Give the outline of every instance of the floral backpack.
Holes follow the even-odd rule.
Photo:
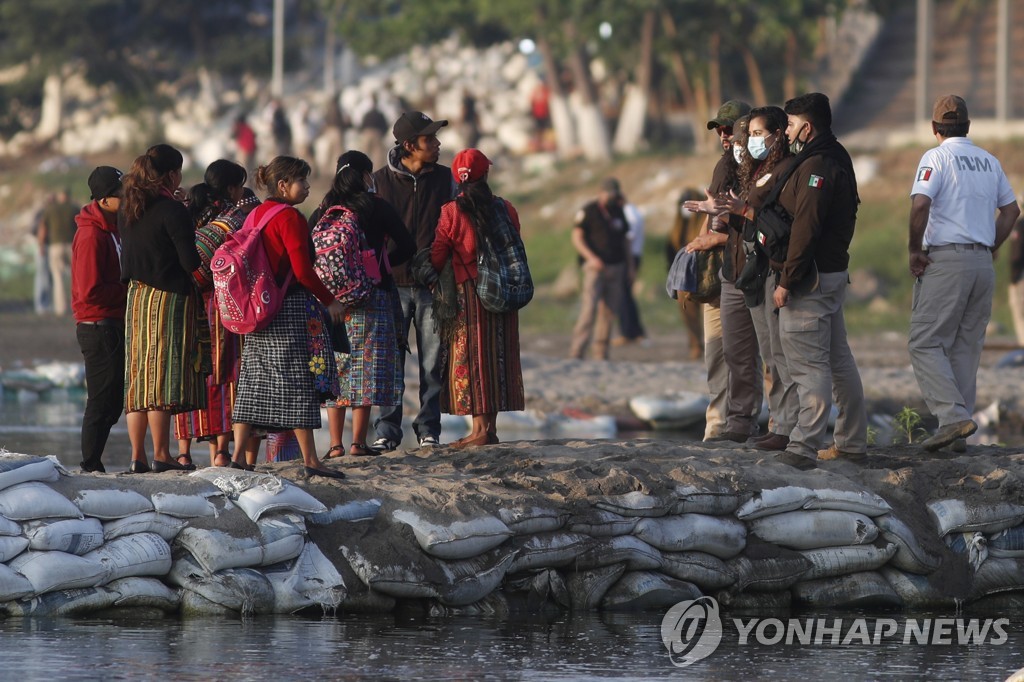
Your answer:
[[[323,283],[339,302],[349,307],[359,307],[367,301],[374,288],[381,280],[380,267],[374,250],[368,247],[362,230],[359,226],[356,214],[346,207],[332,206],[325,211],[313,229],[312,237],[315,250],[314,269]]]

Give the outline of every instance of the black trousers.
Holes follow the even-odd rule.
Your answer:
[[[82,467],[93,470],[102,467],[101,459],[111,428],[119,420],[124,404],[125,343],[123,321],[112,321],[102,324],[77,324],[77,339],[84,358],[87,395],[87,401],[81,430]]]

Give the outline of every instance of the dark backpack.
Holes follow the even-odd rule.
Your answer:
[[[476,230],[478,276],[476,282],[476,292],[483,307],[493,313],[504,313],[519,310],[532,300],[534,288],[523,242],[511,219],[503,199],[495,196],[494,207],[494,220],[487,235]]]
[[[312,230],[312,238],[315,250],[314,269],[318,277],[339,302],[348,307],[358,307],[365,303],[381,278],[375,252],[367,246],[363,230],[359,227],[357,215],[346,207],[332,206],[325,211]]]

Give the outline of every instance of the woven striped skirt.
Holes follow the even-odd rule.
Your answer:
[[[393,406],[401,404],[404,386],[401,355],[398,348],[398,332],[395,311],[399,304],[397,289],[375,289],[362,307],[349,309],[346,314],[346,328],[351,348],[350,364],[348,373],[349,395],[349,406]]]
[[[503,411],[516,411],[525,409],[525,400],[520,357],[518,321],[518,312],[496,314],[485,310],[480,303],[471,280],[458,285],[458,309],[453,336],[446,350],[447,361],[443,363],[445,374],[442,381],[441,404],[443,412],[459,415],[488,414]]]
[[[201,312],[201,300],[198,294],[185,295],[163,291],[137,281],[131,281],[128,288],[126,321],[125,412],[155,409],[178,413],[206,407],[206,377],[210,363],[205,359],[209,352],[209,337],[205,319]]]
[[[241,364],[232,421],[247,424],[273,432],[291,429],[319,428],[321,424],[320,403],[337,395],[337,377],[333,349],[324,323],[326,315],[324,309],[308,291],[295,285],[289,292],[278,314],[265,329],[244,336]]]

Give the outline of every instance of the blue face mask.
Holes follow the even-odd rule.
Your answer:
[[[766,142],[767,137],[749,137],[747,144],[747,148],[750,155],[753,159],[760,161],[765,159],[769,152],[769,148]]]

